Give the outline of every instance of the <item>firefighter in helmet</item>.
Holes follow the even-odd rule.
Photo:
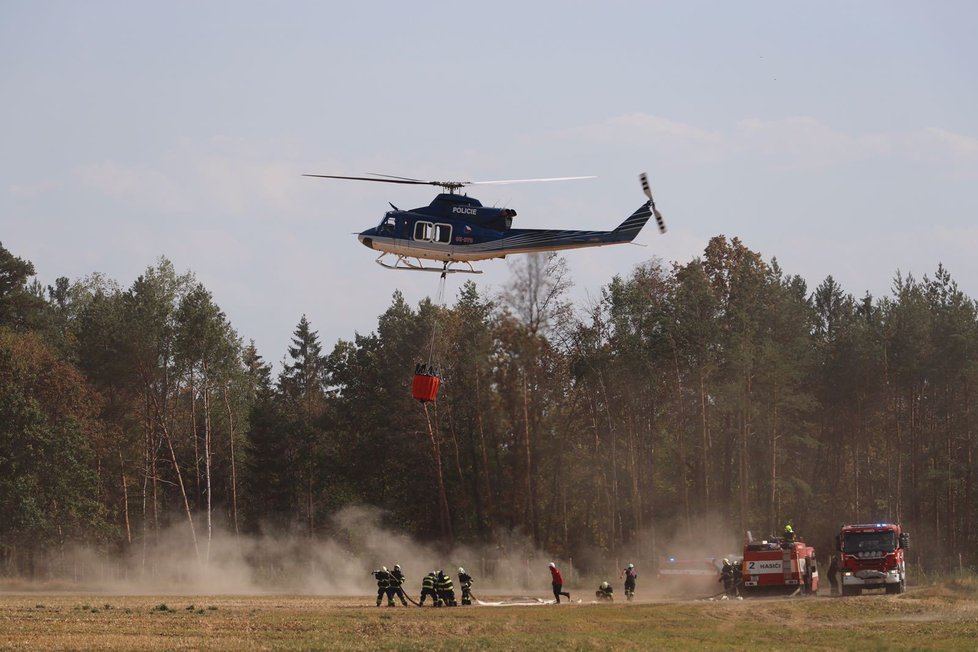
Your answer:
[[[438,599],[435,586],[437,575],[437,571],[432,571],[422,579],[422,588],[419,602],[419,606],[423,606],[426,597],[430,596],[432,601],[433,606],[438,606]]]
[[[395,564],[390,574],[392,579],[391,586],[393,592],[400,600],[403,606],[407,606],[407,601],[402,586],[406,578],[403,574],[399,565],[400,564]]]
[[[622,575],[624,578],[624,591],[627,601],[632,601],[634,595],[636,584],[636,580],[638,574],[633,563],[629,563],[622,571]]]
[[[562,590],[563,584],[563,578],[561,572],[554,562],[549,562],[548,567],[552,576],[552,588],[556,604],[560,604],[560,597],[564,596],[570,599],[570,594]]]
[[[438,601],[435,606],[457,606],[454,590],[453,583],[450,576],[446,575],[443,570],[439,570],[435,582],[435,589],[437,593]]]
[[[734,571],[734,567],[728,558],[723,558],[722,565],[718,581],[723,583],[724,593],[728,595],[733,595],[735,583]]]
[[[373,571],[372,575],[376,578],[378,588],[376,606],[381,606],[382,600],[386,594],[388,602],[388,607],[394,607],[394,590],[393,585],[396,582],[386,567],[382,567],[381,569]]]
[[[789,522],[784,527],[781,540],[781,547],[784,549],[788,549],[792,547],[796,536],[792,526]]]
[[[472,604],[471,587],[474,579],[467,573],[463,567],[458,567],[458,576],[461,592],[461,603],[463,606]]]
[[[603,581],[596,591],[596,599],[600,601],[613,601],[613,586],[607,581]]]

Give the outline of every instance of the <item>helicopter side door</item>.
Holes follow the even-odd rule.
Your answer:
[[[429,242],[447,245],[451,243],[452,225],[443,223],[436,223],[422,220],[418,220],[414,225],[413,234],[413,240],[421,242]]]

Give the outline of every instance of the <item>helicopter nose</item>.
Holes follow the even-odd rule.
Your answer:
[[[363,245],[373,250],[373,242],[371,237],[362,234],[357,237]]]

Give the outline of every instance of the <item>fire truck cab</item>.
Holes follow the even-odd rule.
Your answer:
[[[859,595],[863,590],[885,589],[886,593],[897,594],[905,591],[906,579],[904,552],[909,547],[909,534],[903,531],[900,525],[879,523],[848,525],[843,526],[836,538],[836,546],[840,554],[839,570],[841,574],[843,596]]]
[[[814,548],[799,540],[787,541],[775,537],[770,540],[752,541],[745,544],[742,571],[741,589],[745,594],[774,593],[792,593],[800,589],[804,593],[813,595],[817,593],[819,579]]]

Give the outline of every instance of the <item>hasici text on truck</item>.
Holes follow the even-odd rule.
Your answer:
[[[900,525],[879,523],[844,525],[835,540],[840,554],[839,569],[842,581],[842,594],[846,596],[859,595],[862,590],[885,589],[886,593],[900,594],[905,591],[906,575],[904,553],[909,544],[909,534],[903,531]]]

